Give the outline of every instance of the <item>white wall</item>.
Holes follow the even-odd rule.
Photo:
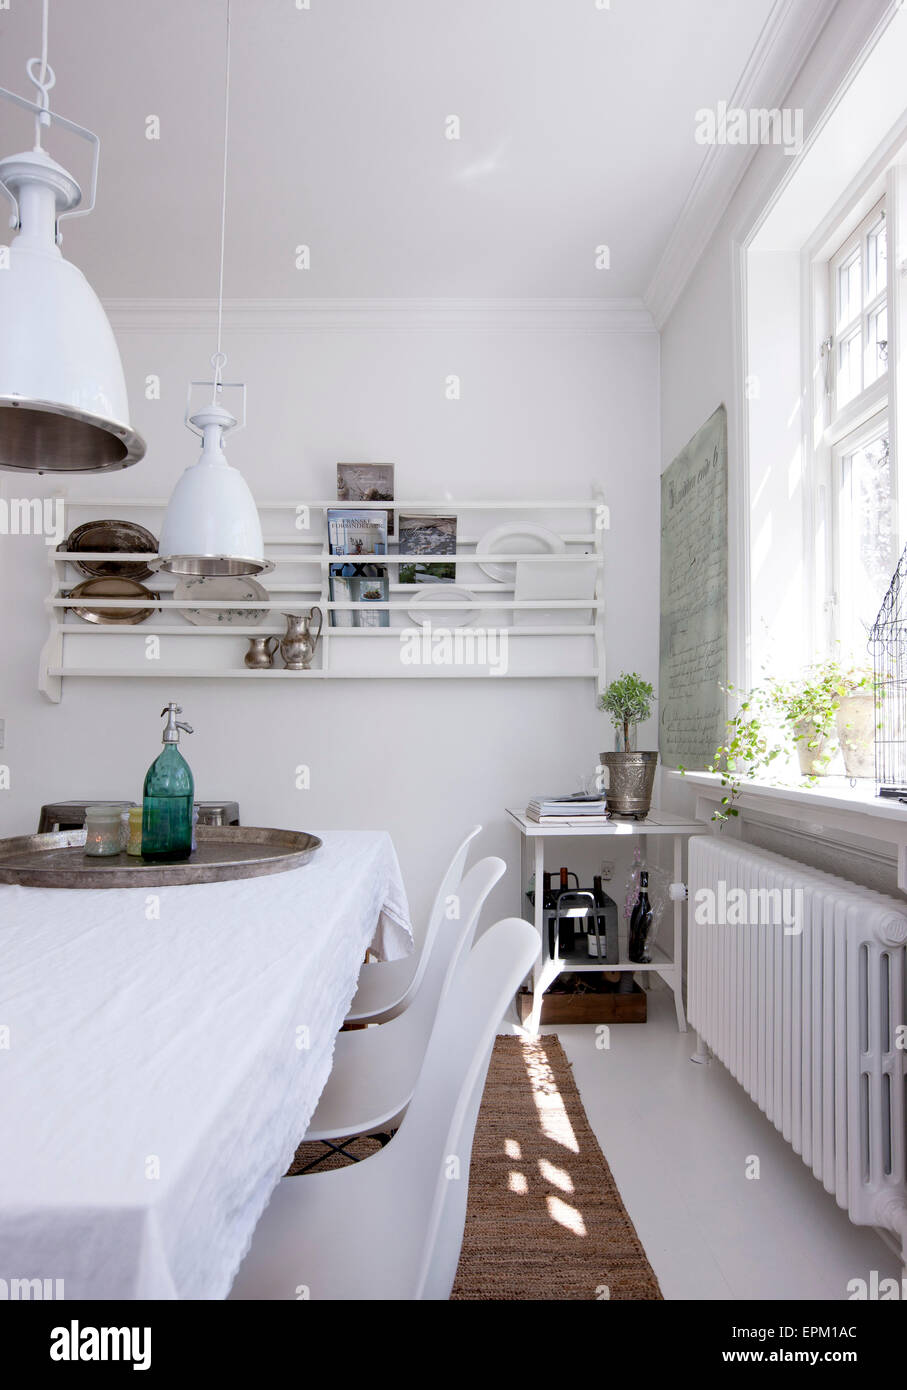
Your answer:
[[[572,787],[611,743],[590,680],[310,682],[185,681],[179,690],[157,681],[65,681],[62,704],[51,706],[36,689],[39,650],[45,634],[46,546],[37,537],[0,537],[1,717],[5,718],[11,790],[0,793],[0,834],[32,831],[42,802],[70,797],[140,796],[142,775],[159,748],[161,705],[178,697],[197,733],[185,742],[199,797],[234,796],[246,822],[313,829],[383,827],[393,833],[416,912],[422,911],[455,841],[476,820],[489,827],[481,848],[514,861],[518,838],[504,822],[503,807],[523,804],[531,793]],[[331,496],[338,459],[395,461],[398,495],[472,497],[588,496],[600,480],[613,515],[607,555],[609,664],[654,675],[657,660],[658,340],[653,331],[605,332],[540,311],[520,326],[391,327],[398,314],[362,328],[324,326],[308,331],[233,330],[227,333],[228,377],[249,383],[249,424],[229,451],[260,499]],[[194,452],[195,442],[182,425],[186,382],[207,375],[211,334],[171,328],[154,316],[154,327],[119,331],[135,421],[150,445],[145,460],[124,474],[71,480],[78,495],[165,496]],[[498,891],[494,906],[505,912],[518,908],[515,876]],[[142,386],[149,372],[162,376],[162,400],[145,401]],[[295,791],[294,770],[300,762],[312,766],[311,791]],[[445,399],[444,378],[460,374],[463,397],[456,403]],[[0,474],[5,496],[23,496],[23,479]]]

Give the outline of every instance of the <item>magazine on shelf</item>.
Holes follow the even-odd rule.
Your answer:
[[[356,602],[358,595],[358,583],[353,566],[333,566],[330,572],[330,599],[336,602]],[[355,610],[331,610],[330,619],[330,626],[340,628],[351,628],[355,626]],[[343,570],[349,570],[350,574],[345,574]]]
[[[389,463],[360,463],[342,462],[337,464],[337,500],[351,502],[391,502],[394,497],[394,465]],[[394,511],[388,510],[388,535],[394,535]]]
[[[330,597],[333,602],[350,602],[364,605],[386,603],[389,599],[389,582],[386,568],[372,564],[357,566],[347,564],[332,566],[330,570]],[[390,625],[390,613],[385,607],[371,609],[367,608],[331,610],[331,626],[337,628],[357,628],[386,627]]]
[[[427,557],[455,554],[457,541],[457,517],[452,515],[412,516],[401,514],[398,519],[399,531],[399,554],[414,556],[413,564],[399,565],[399,582],[405,584],[454,583],[456,565],[451,561],[433,561]]]
[[[368,608],[369,604],[386,604],[389,599],[389,586],[387,569],[370,565],[363,567],[358,578],[358,601],[364,606],[355,611],[356,626],[360,628],[384,628],[390,626],[390,613],[386,607]]]
[[[367,555],[382,555],[387,553],[388,515],[385,510],[349,510],[328,508],[327,515],[329,547],[331,554],[354,558]]]

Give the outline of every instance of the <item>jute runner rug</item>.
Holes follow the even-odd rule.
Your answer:
[[[501,1036],[495,1044],[474,1141],[467,1217],[462,1252],[452,1299],[458,1300],[658,1300],[663,1296],[587,1118],[567,1059],[555,1035],[532,1040]],[[293,1174],[312,1160],[322,1146],[302,1144],[289,1173]],[[360,1139],[346,1147],[363,1159],[380,1147],[375,1139]],[[348,1160],[330,1154],[319,1168],[339,1166]]]

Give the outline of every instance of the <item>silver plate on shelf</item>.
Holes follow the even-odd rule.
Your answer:
[[[132,552],[156,555],[158,543],[153,534],[137,523],[116,519],[88,521],[75,528],[58,549],[71,552]],[[135,580],[145,579],[153,573],[152,567],[144,560],[136,561],[74,560],[75,568],[90,578],[99,577],[131,578]]]
[[[139,888],[221,882],[274,874],[298,868],[323,844],[320,838],[307,832],[243,826],[198,826],[196,834],[198,847],[189,860],[173,863],[148,862],[123,853],[105,858],[84,855],[85,829],[32,835],[0,840],[0,884],[69,889]]]
[[[121,577],[105,577],[85,580],[63,595],[65,597],[91,600],[86,604],[72,607],[69,611],[88,622],[105,625],[136,625],[148,620],[156,610],[152,607],[142,606],[132,608],[106,607],[98,600],[103,598],[118,599],[135,598],[142,603],[148,600],[160,600],[160,593],[147,588],[137,580]]]

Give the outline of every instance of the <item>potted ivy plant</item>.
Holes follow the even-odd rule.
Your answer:
[[[650,718],[654,694],[652,685],[636,673],[623,673],[619,678],[611,682],[599,699],[598,707],[609,715],[615,730],[615,751],[600,753],[601,765],[608,770],[607,804],[610,814],[644,820],[650,808],[658,755],[657,751],[636,751],[637,726]]]
[[[782,727],[797,753],[801,774],[806,777],[818,777],[826,773],[833,754],[836,729],[836,717],[840,702],[841,672],[836,662],[828,661],[808,667],[801,676],[787,681],[771,680],[766,683],[769,707],[780,716]]]
[[[853,778],[873,776],[874,770],[874,750],[876,686],[872,672],[867,668],[843,664],[834,657],[810,666],[797,681],[774,684],[772,695],[774,704],[791,731],[803,775],[813,777],[827,774],[836,736],[844,759],[846,776]]]
[[[720,773],[725,794],[714,819],[725,820],[738,814],[734,805],[744,780],[757,778],[769,772],[776,760],[796,750],[802,774],[812,783],[828,771],[837,732],[848,777],[872,776],[874,769],[875,702],[878,688],[870,670],[846,665],[833,658],[810,665],[799,677],[788,681],[770,677],[746,693],[727,686],[728,693],[739,696],[739,709],[728,722],[727,742],[717,748],[711,771]]]

